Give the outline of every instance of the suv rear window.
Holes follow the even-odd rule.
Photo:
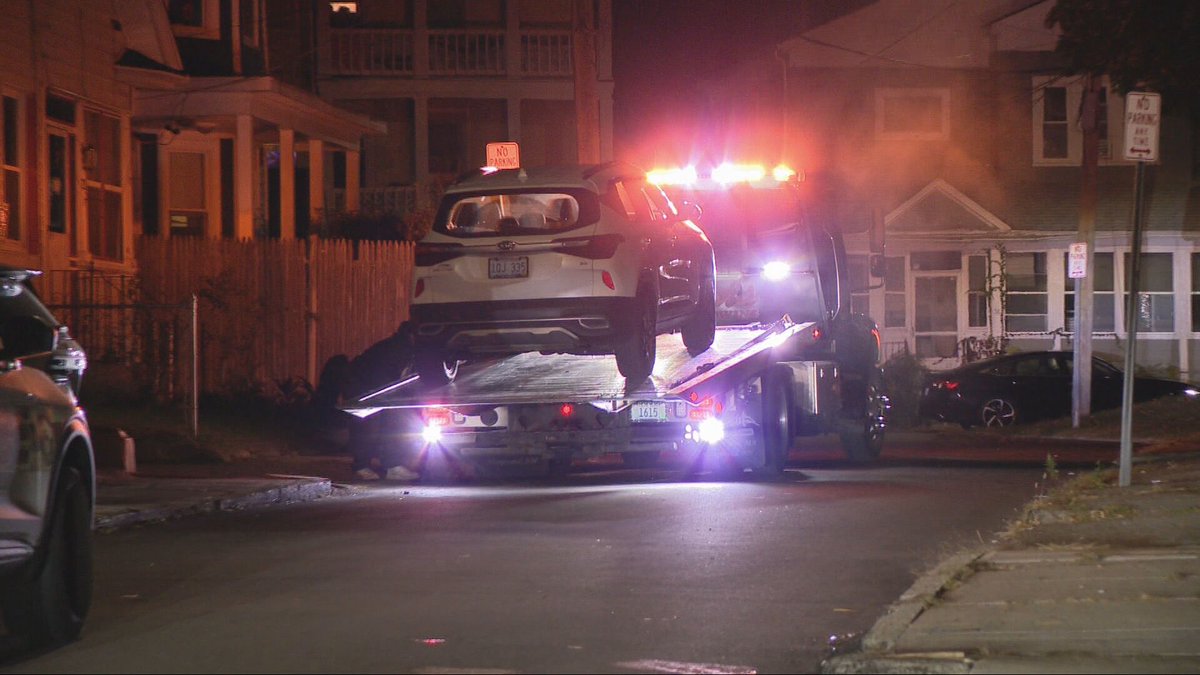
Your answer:
[[[435,231],[458,238],[556,234],[592,224],[598,220],[599,204],[595,195],[588,190],[537,190],[513,192],[448,195],[443,201],[433,227]]]

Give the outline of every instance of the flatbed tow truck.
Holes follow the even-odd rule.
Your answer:
[[[657,362],[652,376],[631,386],[618,371],[613,357],[530,353],[462,364],[455,379],[446,384],[429,385],[414,374],[342,403],[341,409],[366,421],[370,439],[415,453],[428,473],[465,477],[498,465],[535,465],[565,473],[574,462],[618,453],[626,467],[642,468],[655,465],[663,453],[674,453],[687,474],[706,472],[771,476],[782,472],[796,437],[838,433],[847,458],[854,463],[871,462],[880,455],[888,405],[880,380],[878,331],[868,318],[851,314],[840,233],[817,228],[793,238],[801,242],[789,284],[802,301],[790,304],[806,315],[799,321],[787,312],[766,312],[764,321],[718,326],[712,348],[691,357],[675,335],[657,337]],[[816,226],[796,225],[800,233]]]

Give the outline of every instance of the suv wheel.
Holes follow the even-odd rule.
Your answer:
[[[712,279],[705,279],[700,286],[700,296],[692,315],[681,329],[682,340],[690,355],[696,356],[707,350],[712,344],[715,338],[716,321],[715,308],[715,293]]]
[[[656,358],[657,317],[658,295],[653,284],[643,282],[639,287],[635,303],[637,310],[636,318],[627,335],[617,347],[615,353],[618,371],[628,380],[641,381],[648,377],[653,370]]]

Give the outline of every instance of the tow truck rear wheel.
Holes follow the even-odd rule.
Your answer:
[[[782,473],[787,461],[791,444],[791,405],[787,371],[776,368],[771,370],[763,377],[761,418],[760,422],[764,454],[763,465],[754,469],[755,473],[763,477],[776,476]]]
[[[839,433],[843,450],[851,462],[861,464],[877,460],[881,452],[887,412],[889,404],[877,375],[872,375],[867,377],[863,384],[862,399],[855,405],[848,407],[849,415],[841,420]]]
[[[618,370],[623,377],[632,382],[639,382],[645,379],[652,373],[656,358],[657,316],[658,294],[654,284],[643,281],[639,286],[635,303],[637,314],[628,334],[615,350],[615,356]]]

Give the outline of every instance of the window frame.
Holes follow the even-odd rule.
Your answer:
[[[1048,253],[1043,251],[1010,251],[1005,254],[1007,258],[1004,263],[1004,305],[1003,312],[1004,330],[1005,334],[1026,335],[1042,334],[1049,331],[1050,321],[1050,305],[1049,265]],[[1009,281],[1012,274],[1010,268],[1012,256],[1033,256],[1034,264],[1034,275],[1037,276],[1037,256],[1041,256],[1042,266],[1043,288],[1039,290],[1012,290],[1009,286]],[[1026,313],[1014,314],[1010,309],[1010,296],[1034,297],[1041,296],[1044,300],[1044,309],[1042,313]],[[1023,317],[1030,317],[1041,316],[1043,320],[1041,329],[1028,329],[1014,330],[1010,324],[1010,320],[1012,316]]]
[[[1084,81],[1082,77],[1036,76],[1032,78],[1031,95],[1031,160],[1033,166],[1078,166],[1082,165],[1083,143],[1083,133],[1078,121],[1078,112],[1081,106]],[[1132,163],[1120,157],[1124,139],[1124,98],[1116,93],[1105,77],[1105,112],[1106,137],[1101,140],[1101,154],[1098,161],[1102,165],[1123,165]],[[1065,91],[1066,105],[1067,157],[1045,157],[1043,132],[1045,107],[1043,91],[1048,88],[1060,88]]]
[[[78,172],[81,191],[86,201],[87,250],[92,257],[113,262],[124,262],[124,253],[126,200],[130,198],[125,170],[129,152],[127,145],[127,127],[124,115],[113,111],[82,104],[81,113],[82,125],[78,135],[84,140],[81,148],[83,155]],[[91,143],[92,137],[91,121],[93,115],[107,118],[115,125],[114,148],[116,153],[115,182],[108,182],[99,167],[89,168],[88,152],[93,151],[98,152]],[[119,205],[115,235],[116,241],[115,252],[111,256],[106,252],[102,256],[97,250],[97,241],[93,240],[92,221],[98,214],[93,209],[105,207],[115,195]],[[97,206],[90,198],[91,190],[98,190],[104,194],[105,204]],[[99,215],[107,216],[107,212]]]
[[[1122,328],[1118,323],[1118,298],[1121,294],[1117,293],[1117,261],[1118,251],[1095,251],[1092,256],[1092,269],[1088,274],[1094,274],[1099,267],[1095,260],[1101,256],[1109,256],[1112,276],[1109,281],[1111,288],[1107,290],[1098,290],[1093,280],[1093,334],[1115,334]],[[1075,295],[1074,279],[1069,278],[1065,272],[1069,263],[1069,251],[1062,252],[1064,268],[1063,282],[1063,300],[1061,322],[1063,333],[1069,335],[1074,335],[1075,307],[1071,307],[1072,314],[1068,318],[1068,301],[1073,302]],[[1097,327],[1096,316],[1096,296],[1110,296],[1112,304],[1111,321],[1112,327],[1107,329]]]
[[[1165,256],[1170,264],[1170,273],[1168,277],[1170,284],[1170,289],[1165,291],[1149,291],[1139,287],[1139,295],[1166,297],[1167,306],[1171,308],[1171,327],[1166,330],[1155,330],[1144,327],[1139,323],[1137,330],[1139,339],[1143,336],[1175,336],[1179,326],[1180,318],[1175,310],[1174,301],[1176,290],[1175,285],[1175,256],[1172,251],[1156,250],[1141,250],[1141,257],[1152,256]],[[1120,333],[1128,336],[1129,318],[1128,314],[1129,282],[1131,278],[1131,259],[1133,254],[1131,250],[1125,250],[1121,252],[1122,268],[1119,274],[1121,284],[1119,300],[1122,311]],[[1145,268],[1139,270],[1144,274]],[[1153,323],[1153,314],[1151,319]]]
[[[0,247],[9,247],[18,245],[26,238],[27,222],[25,215],[29,211],[26,203],[28,180],[26,166],[28,158],[27,133],[26,97],[19,92],[4,87],[0,92],[0,202],[7,204],[8,211],[7,215],[8,223],[3,234],[0,238]],[[14,100],[15,163],[7,162],[7,138],[5,134],[3,99]],[[15,174],[17,192],[15,209],[6,189],[9,174]],[[12,236],[14,221],[16,225],[16,235]]]

